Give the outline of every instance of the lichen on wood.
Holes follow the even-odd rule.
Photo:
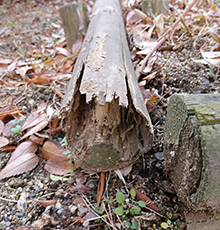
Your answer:
[[[61,115],[62,119],[62,125],[66,134],[67,139],[75,163],[87,171],[107,171],[124,167],[132,163],[137,160],[141,153],[148,151],[151,148],[153,140],[153,130],[149,115],[145,106],[144,101],[137,82],[128,47],[120,5],[118,0],[97,0],[95,4],[90,24],[80,53],[74,68],[72,77],[69,83],[62,105]]]
[[[165,124],[164,135],[164,145],[165,167],[168,174],[172,181],[177,193],[178,198],[188,210],[192,209],[197,211],[206,210],[219,210],[220,206],[220,197],[219,193],[220,187],[220,146],[219,142],[220,136],[219,113],[220,99],[220,94],[202,94],[196,95],[180,94],[176,94],[171,97],[169,102]]]

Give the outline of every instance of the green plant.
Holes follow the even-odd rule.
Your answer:
[[[136,195],[136,193],[134,189],[132,188],[130,191],[130,193],[131,199],[125,199],[125,195],[120,191],[119,190],[116,194],[116,200],[118,204],[118,207],[114,209],[114,213],[119,216],[124,216],[124,217],[129,214],[133,216],[135,215],[139,215],[141,211],[141,208],[146,207],[146,203],[145,202],[141,200],[139,201],[135,201],[134,199]],[[132,224],[126,220],[125,225],[127,228],[138,229],[138,222],[136,221],[135,220]]]
[[[18,118],[20,119],[15,119],[10,121],[9,124],[12,124],[16,126],[12,128],[11,131],[12,133],[17,134],[21,132],[22,126],[20,125],[21,121],[22,121],[26,118],[23,117]]]
[[[211,73],[212,73],[215,67],[211,65],[210,65],[208,69],[210,74]]]

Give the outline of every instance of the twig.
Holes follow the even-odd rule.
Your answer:
[[[82,199],[87,207],[88,207],[88,209],[96,215],[99,216],[100,220],[101,219],[107,224],[115,230],[117,230],[117,228],[116,228],[109,223],[104,217],[103,219],[103,216],[98,215],[94,210],[95,206],[94,208],[92,205],[86,197],[87,196],[82,195]]]
[[[180,16],[177,20],[173,25],[173,26],[168,29],[157,41],[158,42],[148,54],[144,59],[142,63],[141,68],[137,75],[137,79],[139,79],[141,74],[143,71],[145,67],[148,60],[159,47],[166,41],[166,37],[172,30],[172,29],[176,27],[177,25],[181,20],[181,19],[185,17],[186,15],[190,10],[196,3],[199,0],[194,0],[190,5],[185,11],[182,16]]]

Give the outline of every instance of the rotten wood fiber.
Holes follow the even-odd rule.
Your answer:
[[[62,123],[75,164],[88,171],[107,171],[124,167],[131,164],[139,158],[140,154],[151,149],[153,138],[153,130],[150,118],[137,82],[134,70],[130,57],[122,15],[119,0],[97,0],[95,3],[91,21],[80,53],[74,68],[72,77],[70,81],[64,98],[62,104],[61,114],[62,118]]]

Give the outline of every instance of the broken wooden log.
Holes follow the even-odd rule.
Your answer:
[[[136,161],[142,153],[151,149],[153,138],[153,131],[151,121],[140,90],[137,82],[134,70],[130,57],[122,15],[119,0],[97,0],[95,3],[90,24],[79,55],[74,68],[72,77],[69,83],[62,105],[61,113],[62,123],[75,164],[88,171],[96,172],[122,168]]]
[[[204,219],[204,211],[209,213],[208,218],[210,218],[210,212],[218,212],[220,208],[220,137],[220,94],[198,94],[194,95],[182,94],[174,94],[170,99],[167,111],[164,132],[164,146],[165,168],[176,190],[178,198],[186,212],[197,212],[197,216],[201,215]],[[196,223],[193,223],[189,229],[199,229],[201,228],[191,227]],[[186,215],[186,220],[190,218],[190,214]]]
[[[88,16],[87,4],[84,2],[81,2],[77,3],[73,3],[62,6],[59,10],[60,16],[62,20],[62,24],[64,29],[68,47],[71,51],[73,43],[83,35],[87,34],[86,33],[89,21]]]

